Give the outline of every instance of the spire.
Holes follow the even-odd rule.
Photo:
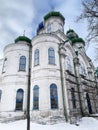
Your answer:
[[[54,5],[51,5],[51,11],[52,13],[55,9]]]
[[[23,32],[23,36],[25,36],[25,29]]]

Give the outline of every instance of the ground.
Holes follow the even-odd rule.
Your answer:
[[[98,130],[98,120],[95,119],[91,117],[86,117],[82,118],[77,124],[79,125],[74,125],[67,123],[61,123],[53,125],[44,125],[33,123],[31,121],[30,127],[31,129],[29,130]],[[17,130],[17,129],[20,130],[25,130],[27,129],[26,126],[27,121],[25,120],[19,120],[21,121],[17,121],[8,123],[0,123],[0,130],[14,130],[12,129]]]

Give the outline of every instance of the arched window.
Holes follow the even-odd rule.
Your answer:
[[[25,71],[26,69],[26,57],[25,56],[21,56],[20,59],[19,67],[19,71]]]
[[[34,66],[39,65],[39,50],[37,48],[34,53],[34,65],[36,65]]]
[[[67,54],[66,59],[66,69],[72,71],[71,61],[69,56]]]
[[[53,48],[49,48],[48,51],[48,56],[49,64],[55,64],[55,52]]]
[[[39,109],[39,88],[36,84],[33,89],[33,109],[37,109],[35,110]]]
[[[58,99],[57,86],[55,84],[51,84],[50,87],[50,99],[51,105],[51,109],[57,109],[58,107]]]
[[[51,33],[52,29],[52,24],[50,23],[48,23],[47,28],[47,33]]]
[[[64,29],[63,31],[63,26],[60,22],[59,24],[59,28],[63,33]]]
[[[0,102],[1,100],[2,94],[2,90],[0,90]]]
[[[22,110],[23,108],[23,101],[24,91],[22,89],[18,89],[16,95],[16,110]]]
[[[5,73],[6,72],[7,62],[7,58],[5,58],[3,64],[2,73]]]
[[[76,100],[75,93],[75,89],[73,88],[71,88],[71,91],[72,103],[74,110],[76,107]]]
[[[90,98],[88,93],[86,93],[87,104],[89,113],[90,114],[94,113],[92,112],[92,108]]]
[[[86,75],[86,70],[84,65],[81,61],[80,63],[80,74],[84,75],[85,77]]]

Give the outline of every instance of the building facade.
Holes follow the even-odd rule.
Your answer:
[[[25,36],[20,36],[15,39],[15,43],[7,45],[4,49],[4,58],[0,60],[0,117],[2,118],[6,117],[11,119],[12,118],[25,118],[27,113],[28,101],[30,101],[30,114],[31,120],[46,120],[59,119],[69,121],[72,123],[81,117],[84,116],[97,113],[98,111],[98,98],[97,81],[95,73],[95,69],[91,60],[86,54],[85,49],[85,44],[84,40],[77,35],[74,30],[70,29],[64,35],[64,29],[65,19],[61,13],[53,11],[44,16],[44,20],[38,26],[37,31],[37,35],[31,40]]]

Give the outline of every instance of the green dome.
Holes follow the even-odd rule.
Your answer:
[[[75,32],[74,31],[73,29],[69,29],[66,33],[67,34],[71,32]]]
[[[85,43],[83,39],[81,38],[74,38],[72,41],[72,43],[80,42]]]
[[[74,39],[78,38],[78,36],[75,32],[74,30],[70,29],[66,32],[66,36],[72,41]]]
[[[63,15],[59,12],[55,12],[53,11],[51,12],[50,12],[44,16],[44,20],[46,20],[50,18],[51,17],[60,17],[64,22],[65,19]]]
[[[18,41],[23,41],[27,42],[31,44],[31,39],[27,38],[29,37],[23,36],[19,36],[19,37],[15,39],[15,43],[20,42]]]
[[[81,43],[85,44],[85,41],[76,34],[74,30],[70,29],[66,32],[66,34],[67,38],[72,41],[72,44],[77,43]]]

